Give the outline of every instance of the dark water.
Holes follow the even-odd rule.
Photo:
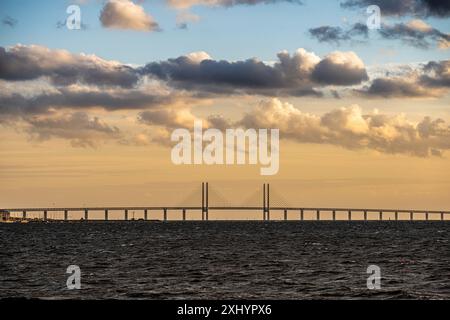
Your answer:
[[[137,222],[99,223],[20,224],[0,224],[0,297],[66,298],[171,299],[206,298],[210,299],[257,298],[269,299],[352,298],[450,299],[450,222],[274,222],[191,222],[147,223]],[[381,290],[368,290],[366,284],[366,269],[371,263],[381,267]],[[81,290],[68,290],[66,268],[73,264],[81,267]]]

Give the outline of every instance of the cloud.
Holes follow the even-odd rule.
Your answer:
[[[442,32],[432,27],[420,19],[415,19],[405,23],[398,23],[393,25],[385,24],[378,30],[378,34],[384,39],[397,40],[401,40],[406,44],[425,49],[429,48],[434,43],[439,49],[447,49],[450,45],[450,35]],[[354,41],[362,42],[361,37],[367,39],[369,35],[367,25],[360,23],[356,23],[347,29],[331,26],[324,26],[309,29],[310,36],[321,42],[331,43],[335,45],[339,45],[343,42]]]
[[[422,66],[417,70],[413,70],[401,76],[387,77],[380,77],[375,79],[367,86],[365,86],[361,89],[355,89],[355,92],[370,97],[396,98],[413,97],[438,97],[448,93],[450,86],[450,60],[432,61]]]
[[[76,109],[101,108],[108,110],[143,109],[171,105],[183,100],[187,103],[204,99],[229,95],[298,96],[312,96],[321,97],[328,91],[335,97],[341,96],[336,87],[360,86],[350,92],[371,97],[438,97],[449,91],[449,61],[432,62],[418,66],[402,68],[400,73],[393,72],[394,68],[389,67],[389,72],[384,74],[378,73],[372,82],[366,82],[370,79],[363,61],[353,52],[334,51],[322,58],[301,48],[292,53],[283,50],[277,54],[277,60],[273,62],[264,62],[256,58],[237,61],[215,60],[203,50],[175,58],[133,67],[116,61],[104,60],[94,55],[74,54],[64,50],[54,50],[34,45],[27,46],[17,45],[9,48],[0,48],[0,111],[2,118],[24,114],[46,113],[51,109],[72,108]],[[416,22],[414,28],[418,30],[428,30],[427,26]]]
[[[180,128],[178,127],[186,128],[191,127],[196,118],[191,112],[188,108],[181,109],[177,109],[165,108],[166,109],[148,110],[139,113],[138,118],[138,122],[149,125],[161,125],[170,128]]]
[[[197,117],[191,113],[191,109],[187,107],[176,108],[170,107],[151,110],[146,110],[139,113],[137,117],[137,123],[152,127],[151,131],[146,133],[142,133],[128,141],[124,141],[124,144],[130,145],[145,145],[153,143],[168,147],[171,146],[171,141],[170,137],[173,130],[177,128],[191,128]]]
[[[1,22],[3,26],[4,25],[13,28],[17,25],[18,21],[15,19],[9,16],[5,16],[2,20]]]
[[[200,19],[200,17],[188,11],[185,10],[179,11],[176,16],[176,22],[177,28],[182,29],[187,29],[188,25],[188,24],[198,22]]]
[[[366,80],[367,76],[364,65],[354,52],[333,52],[322,60],[314,54],[303,49],[299,49],[292,55],[285,51],[278,53],[278,61],[271,65],[254,58],[231,62],[223,60],[214,60],[206,54],[199,56],[195,54],[148,64],[139,71],[143,74],[150,75],[164,81],[168,82],[171,86],[184,89],[217,94],[250,94],[273,95],[290,95],[294,96],[311,95],[322,95],[314,88],[318,86],[358,84]]]
[[[416,122],[408,120],[404,114],[387,115],[375,110],[365,114],[357,104],[332,110],[321,115],[306,113],[296,108],[291,104],[274,98],[267,100],[263,100],[254,108],[235,121],[229,120],[219,115],[211,115],[202,120],[205,128],[216,128],[223,131],[229,128],[276,128],[280,130],[280,137],[302,144],[307,143],[332,145],[351,150],[374,150],[378,152],[389,154],[400,154],[419,157],[440,156],[450,149],[450,127],[444,120],[425,117],[420,121]],[[154,133],[150,141],[164,145],[170,146],[170,132],[175,128],[183,128],[192,129],[195,116],[188,110],[176,109],[178,110],[155,110],[141,112],[138,117],[138,121],[153,128],[159,128]]]
[[[178,12],[176,19],[176,25],[178,29],[187,29],[189,24],[200,20],[200,16],[190,13],[189,10],[190,8],[195,6],[218,7],[230,7],[242,5],[250,6],[262,4],[292,3],[293,4],[301,5],[303,4],[301,0],[166,0],[166,3],[172,8],[176,9]]]
[[[423,67],[424,73],[420,78],[420,83],[428,87],[433,88],[450,88],[450,60],[438,61],[440,62],[433,61],[429,62]]]
[[[192,98],[181,93],[163,92],[154,91],[149,93],[146,88],[136,89],[112,89],[108,90],[85,87],[70,86],[37,93],[33,95],[26,95],[15,92],[11,93],[9,92],[0,94],[0,123],[8,119],[21,118],[30,115],[50,114],[55,110],[65,109],[78,110],[83,110],[95,108],[100,108],[108,111],[125,110],[139,110],[176,104],[181,100],[185,103],[192,101]]]
[[[117,127],[108,125],[97,117],[90,117],[84,112],[75,112],[53,116],[37,116],[26,118],[27,127],[26,131],[29,135],[32,141],[40,142],[56,138],[68,139],[73,147],[90,147],[95,148],[101,143],[107,141],[116,141],[122,138],[122,133]]]
[[[280,138],[290,139],[300,143],[309,143],[334,145],[353,150],[368,149],[390,154],[403,154],[421,157],[427,157],[431,155],[439,155],[450,149],[450,126],[441,119],[432,120],[429,116],[417,123],[410,121],[403,115],[392,115],[380,114],[376,109],[373,113],[364,114],[359,106],[355,105],[333,110],[320,116],[302,112],[291,104],[275,99],[261,102],[259,106],[248,113],[239,121],[240,125],[249,128],[280,128]]]
[[[159,25],[151,16],[144,11],[143,7],[128,0],[108,0],[102,9],[100,16],[100,21],[103,27],[108,28],[133,30],[142,31],[155,31],[159,30]]]
[[[52,50],[42,46],[34,45],[27,46],[19,44],[9,48],[0,47],[0,79],[12,81],[31,80],[41,77],[48,77],[55,85],[67,85],[79,82],[99,86],[112,86],[131,87],[137,84],[138,78],[133,68],[114,61],[110,61],[104,60],[94,55],[77,54],[73,54],[65,50]]]
[[[378,78],[373,80],[371,84],[363,91],[366,95],[373,96],[378,96],[386,98],[411,97],[434,97],[439,96],[439,93],[430,91],[425,88],[413,80],[413,81],[400,78]]]
[[[360,23],[356,23],[347,30],[345,30],[340,27],[327,26],[323,26],[315,28],[310,28],[309,32],[312,37],[316,39],[320,42],[333,43],[337,45],[344,41],[354,40],[354,37],[361,36],[367,39],[368,35],[368,27],[364,24]]]
[[[62,21],[57,21],[56,24],[56,28],[60,29],[65,28],[67,28],[67,19]],[[88,29],[88,25],[87,25],[82,22],[80,24],[80,30],[86,30]]]
[[[302,0],[166,0],[169,6],[178,9],[186,9],[195,6],[209,6],[213,7],[216,6],[225,7],[229,7],[239,5],[247,5],[268,4],[285,2],[289,3],[302,4]]]
[[[316,65],[311,75],[313,80],[322,84],[345,85],[351,85],[358,84],[369,79],[363,61],[353,52],[342,52],[336,51],[328,55]]]
[[[386,39],[399,39],[408,44],[417,47],[426,49],[430,47],[430,41],[434,43],[441,48],[445,48],[449,47],[450,41],[450,34],[446,34],[432,27],[420,19],[410,20],[408,23],[398,23],[394,25],[390,25],[384,24],[378,31],[381,36]]]
[[[364,9],[371,5],[377,5],[380,7],[382,15],[393,16],[419,16],[423,17],[432,16],[444,18],[450,16],[450,4],[448,1],[436,0],[398,0],[394,1],[390,0],[347,0],[340,3],[343,8],[362,8]]]
[[[306,96],[304,95],[323,96],[318,88],[329,85],[340,85],[359,84],[367,78],[363,62],[352,52],[334,52],[322,59],[314,54],[303,49],[299,49],[291,55],[285,51],[277,53],[278,61],[273,64],[263,62],[255,58],[239,61],[214,60],[205,52],[201,51],[165,61],[149,63],[142,67],[133,67],[114,61],[104,60],[94,55],[74,54],[64,50],[54,50],[35,45],[18,45],[8,48],[0,47],[0,79],[11,81],[26,81],[40,79],[48,80],[58,88],[75,84],[106,88],[115,87],[134,89],[147,77],[165,83],[172,88],[190,90],[199,96],[230,94],[248,94]]]

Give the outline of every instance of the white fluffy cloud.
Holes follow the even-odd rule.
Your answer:
[[[290,139],[302,143],[314,143],[335,145],[350,149],[370,149],[392,154],[406,154],[423,157],[431,155],[440,155],[445,151],[450,149],[450,126],[441,119],[432,120],[429,116],[417,123],[409,120],[403,114],[393,115],[381,114],[376,110],[371,113],[364,114],[359,106],[355,105],[333,110],[320,116],[302,112],[289,103],[284,103],[277,99],[262,102],[257,108],[246,114],[239,123],[245,127],[254,128],[280,128],[280,137]]]
[[[248,128],[276,128],[280,130],[280,137],[300,143],[327,144],[341,147],[352,150],[358,150],[367,149],[389,154],[402,154],[420,157],[439,156],[450,149],[450,126],[444,120],[425,117],[420,121],[411,121],[403,114],[390,115],[380,113],[377,109],[365,114],[357,104],[332,110],[321,115],[302,112],[291,104],[275,98],[263,101],[240,119],[236,121],[227,120],[221,116],[209,116],[202,120],[205,128],[216,128],[222,130],[239,127]],[[169,145],[170,130],[181,127],[192,129],[194,119],[198,118],[187,109],[161,109],[141,112],[138,119],[140,123],[154,128],[158,134],[152,136],[152,141],[165,145]]]
[[[142,31],[153,31],[159,29],[158,25],[151,15],[147,14],[141,5],[136,4],[129,0],[108,0],[105,4],[100,15],[100,20],[103,26],[107,28],[126,29]]]

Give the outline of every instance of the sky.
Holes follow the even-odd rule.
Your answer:
[[[385,0],[270,0],[181,0],[147,1],[113,0],[43,1],[7,0],[0,3],[0,207],[83,206],[180,204],[191,194],[199,194],[200,181],[206,181],[232,203],[240,204],[248,197],[257,202],[262,183],[269,182],[280,198],[273,201],[296,206],[391,208],[450,210],[450,95],[450,6],[446,1],[412,0],[389,1]],[[171,133],[178,128],[192,130],[194,120],[202,120],[206,128],[280,129],[280,163],[277,175],[260,176],[260,165],[175,165],[171,160]],[[80,29],[68,29],[65,20],[72,21],[66,10],[71,4],[80,8]],[[366,11],[370,4],[380,8],[379,26],[372,30],[373,14]]]

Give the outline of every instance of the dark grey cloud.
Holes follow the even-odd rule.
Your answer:
[[[0,79],[8,81],[24,81],[42,79],[50,81],[57,89],[66,87],[73,84],[100,87],[104,89],[129,89],[131,93],[149,78],[157,80],[174,89],[190,90],[192,96],[200,98],[232,94],[245,94],[273,96],[322,96],[321,88],[330,85],[354,85],[368,79],[363,62],[352,52],[333,52],[321,60],[318,56],[303,49],[299,49],[292,54],[284,51],[277,54],[278,60],[274,63],[263,62],[255,58],[239,61],[214,60],[203,51],[159,62],[152,62],[142,67],[131,67],[118,62],[105,60],[93,55],[73,54],[64,50],[53,50],[40,46],[29,46],[17,45],[8,49],[0,47]],[[84,94],[88,97],[102,95],[92,91]],[[130,104],[134,105],[135,98],[130,97]],[[70,92],[65,89],[64,96],[70,96]],[[58,93],[53,99],[62,99]],[[140,99],[141,93],[137,91],[136,96]],[[37,98],[35,104],[39,104],[41,98]],[[108,102],[107,106],[113,106],[114,102]]]
[[[436,44],[439,46],[446,47],[450,45],[450,34],[446,34],[428,25],[420,20],[413,20],[407,23],[398,23],[393,26],[384,24],[382,26],[378,31],[383,38],[388,39],[400,40],[410,45],[425,49],[429,48],[432,44]]]
[[[340,3],[343,8],[359,8],[364,9],[371,5],[376,5],[380,7],[382,15],[388,15],[403,16],[407,15],[412,16],[432,16],[444,18],[450,16],[450,2],[446,0],[373,0],[347,0]]]
[[[0,47],[0,79],[11,81],[30,80],[36,79],[40,77],[48,77],[54,84],[61,85],[65,85],[72,84],[77,82],[100,86],[118,86],[130,88],[136,85],[139,79],[133,68],[122,64],[105,60],[92,55],[73,54],[63,50],[53,50],[40,46],[29,46],[18,45],[8,48]]]
[[[284,74],[280,68],[270,66],[262,62],[255,59],[233,62],[224,61],[206,60],[196,63],[187,57],[174,58],[166,61],[150,63],[143,68],[142,72],[153,76],[168,82],[175,87],[184,89],[217,94],[242,93],[249,93],[272,94],[287,88],[293,89],[295,86],[293,82],[307,86],[311,93],[314,91],[310,83],[302,83],[308,79],[288,79],[283,76]]]
[[[433,16],[442,17],[449,17],[450,15],[450,2],[446,0],[422,0],[422,3],[424,3],[428,10],[428,14]]]
[[[409,97],[439,97],[449,92],[450,88],[450,60],[434,61],[428,63],[404,76],[375,78],[369,85],[354,91],[358,93],[371,97],[396,98]]]
[[[338,45],[342,42],[345,41],[355,40],[355,37],[359,37],[368,38],[368,27],[364,24],[360,23],[356,23],[349,28],[345,30],[342,27],[324,26],[309,29],[309,34],[320,42],[325,42],[332,43]]]
[[[322,60],[313,54],[300,49],[292,55],[286,52],[278,53],[278,61],[271,65],[255,59],[234,62],[214,60],[208,57],[204,57],[200,60],[188,56],[184,56],[159,62],[155,62],[148,64],[139,71],[143,74],[150,75],[167,82],[174,87],[212,93],[235,93],[273,95],[318,95],[315,86],[359,84],[367,79],[365,68],[361,60],[353,52],[335,52],[329,55]]]
[[[4,90],[0,94],[0,121],[5,123],[6,119],[19,119],[31,115],[45,115],[60,109],[85,110],[95,108],[102,108],[109,111],[135,109],[147,109],[229,94],[255,94],[271,96],[322,96],[321,88],[330,85],[344,85],[359,84],[368,78],[362,61],[352,52],[333,52],[323,59],[303,49],[299,49],[293,54],[284,51],[279,53],[277,63],[268,63],[253,59],[233,62],[212,60],[205,52],[199,52],[161,62],[154,62],[142,67],[130,67],[118,62],[104,60],[93,55],[73,54],[64,50],[51,50],[45,47],[17,45],[7,49],[0,47],[0,79],[5,81],[0,84]],[[12,83],[20,84],[26,92],[19,92]]]
[[[5,16],[2,20],[2,25],[4,25],[13,28],[18,24],[18,21],[15,19],[9,16]]]
[[[437,29],[430,26],[423,21],[417,19],[404,23],[398,23],[393,25],[383,24],[381,28],[377,30],[378,34],[385,39],[396,40],[400,40],[407,44],[420,48],[426,49],[433,45],[442,48],[450,48],[450,34],[443,33]],[[365,24],[357,23],[346,29],[334,26],[323,26],[309,29],[310,36],[321,42],[331,43],[335,45],[339,45],[343,42],[361,42],[367,40],[369,35],[368,28]]]
[[[343,55],[337,52],[332,54],[331,54],[318,63],[312,73],[312,79],[318,83],[338,85],[351,85],[358,84],[369,79],[365,68],[361,60],[354,54]]]
[[[450,60],[446,60],[442,61],[432,61],[426,64],[423,69],[424,73],[419,80],[422,85],[434,88],[450,88]]]
[[[369,86],[360,91],[365,94],[371,96],[375,96],[387,98],[402,97],[421,97],[428,96],[432,95],[432,92],[427,90],[415,82],[408,81],[404,79],[400,78],[378,78],[373,80]]]
[[[75,110],[80,110],[92,108],[102,108],[109,111],[122,110],[133,110],[144,109],[168,105],[177,101],[178,95],[164,95],[148,93],[138,90],[126,90],[117,92],[105,91],[73,90],[69,88],[61,88],[56,92],[44,92],[34,96],[28,97],[17,93],[6,95],[0,95],[0,119],[17,118],[33,115],[48,114],[53,111],[51,110],[69,108]]]

